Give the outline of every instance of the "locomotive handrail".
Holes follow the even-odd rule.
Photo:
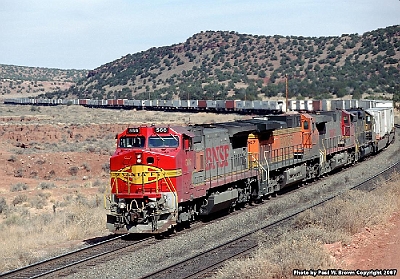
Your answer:
[[[260,163],[260,161],[255,158],[254,154],[251,154],[252,157],[254,161],[266,174],[267,181],[269,181],[269,165],[267,160],[265,160],[267,167],[267,169],[263,168],[265,167]],[[263,151],[266,152],[268,151]],[[264,157],[265,159],[265,154]]]

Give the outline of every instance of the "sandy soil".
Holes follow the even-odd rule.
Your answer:
[[[377,270],[381,271],[394,270],[398,272],[389,278],[400,278],[400,211],[392,215],[392,216],[387,224],[370,228],[366,227],[363,231],[353,236],[351,244],[347,245],[343,245],[340,243],[331,244],[326,246],[336,263],[344,270],[362,270],[364,271]],[[359,278],[363,276],[352,276],[347,278]],[[389,276],[376,276],[376,278],[385,278]]]

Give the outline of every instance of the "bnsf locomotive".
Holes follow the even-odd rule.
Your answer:
[[[365,110],[361,109],[339,110],[314,113],[294,113],[279,115],[273,115],[234,122],[183,127],[179,126],[151,126],[145,125],[128,128],[117,136],[117,149],[110,159],[111,193],[109,198],[110,206],[107,216],[107,228],[114,233],[162,233],[174,228],[178,224],[182,224],[222,210],[228,210],[234,207],[269,195],[293,184],[314,179],[333,170],[352,164],[387,147],[394,140],[394,121],[393,108],[373,108]]]

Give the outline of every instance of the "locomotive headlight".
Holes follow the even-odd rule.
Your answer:
[[[141,163],[142,162],[141,157],[142,159],[142,154],[136,154],[137,159],[137,163]]]
[[[126,208],[126,204],[125,199],[119,199],[118,206],[121,210],[122,209]]]

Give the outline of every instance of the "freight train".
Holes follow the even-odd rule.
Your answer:
[[[116,136],[117,144],[115,153],[110,157],[110,192],[108,197],[107,228],[114,233],[146,233],[157,234],[168,233],[180,224],[185,225],[194,220],[209,216],[221,211],[227,211],[250,202],[256,201],[296,184],[317,179],[325,174],[353,164],[384,149],[395,139],[393,107],[337,109],[328,111],[308,112],[295,112],[255,117],[251,119],[230,122],[187,126],[147,125],[131,126]]]
[[[105,99],[101,100],[83,99],[64,99],[22,98],[4,99],[4,104],[33,105],[49,106],[62,105],[80,105],[88,107],[97,108],[126,109],[149,110],[178,111],[200,112],[237,113],[246,113],[263,114],[280,113],[288,111],[306,111],[311,112],[324,110],[325,111],[340,109],[347,109],[357,107],[368,109],[368,108],[393,106],[393,102],[389,100],[333,100],[329,99],[325,100],[288,100],[287,105],[285,100],[270,100],[262,101],[256,100],[252,101],[234,100],[141,100],[119,99]]]

